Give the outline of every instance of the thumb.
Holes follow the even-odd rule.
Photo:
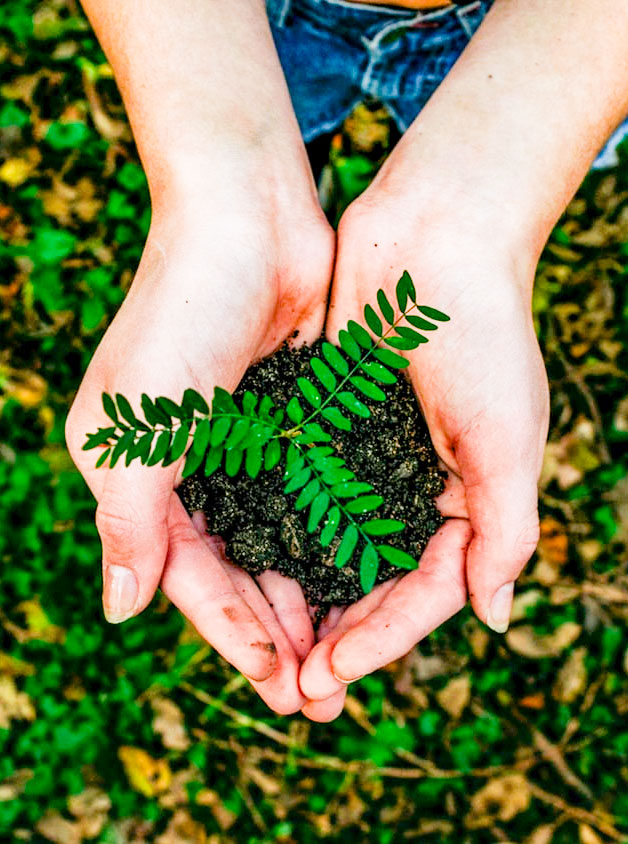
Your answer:
[[[102,541],[103,565],[103,605],[105,616],[110,623],[121,623],[143,610],[151,600],[160,581],[168,549],[168,531],[167,522],[169,502],[174,482],[174,468],[166,471],[133,463],[127,467],[119,464],[108,471],[96,511],[96,525]]]

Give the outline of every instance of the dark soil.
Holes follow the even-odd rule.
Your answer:
[[[363,596],[358,574],[359,552],[341,570],[334,565],[334,557],[342,532],[341,528],[329,547],[323,548],[319,541],[320,529],[309,535],[306,530],[308,508],[300,512],[293,510],[297,494],[284,495],[283,469],[281,464],[269,473],[262,470],[254,481],[242,471],[233,479],[220,470],[208,479],[200,471],[182,483],[178,491],[188,511],[203,510],[207,518],[208,533],[224,538],[228,558],[253,575],[272,568],[299,581],[310,605],[318,607],[317,617],[322,619],[331,605],[347,605]],[[370,483],[385,501],[375,514],[356,517],[356,522],[377,516],[401,519],[407,524],[403,532],[386,537],[386,544],[395,545],[418,559],[430,538],[444,521],[433,500],[443,489],[444,473],[437,468],[437,459],[424,420],[410,384],[401,373],[397,385],[384,388],[389,398],[387,402],[367,402],[373,414],[367,420],[351,415],[352,431],[342,432],[317,419],[333,437],[332,445],[359,479]],[[297,390],[296,377],[312,374],[307,362],[320,348],[320,344],[295,350],[284,347],[248,370],[233,397],[238,401],[247,389],[259,396],[270,395],[279,407],[284,407]],[[377,583],[403,572],[381,560]]]

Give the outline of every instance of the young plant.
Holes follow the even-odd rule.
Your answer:
[[[330,430],[351,431],[351,416],[367,418],[372,414],[366,401],[385,402],[387,397],[381,385],[394,385],[398,378],[396,371],[408,366],[408,360],[397,352],[415,349],[429,340],[422,332],[435,330],[449,316],[433,308],[417,304],[415,286],[406,271],[395,287],[399,316],[381,288],[377,293],[378,312],[370,304],[364,307],[364,320],[375,338],[363,326],[352,320],[339,333],[339,347],[323,341],[321,356],[310,359],[311,377],[297,378],[297,392],[284,407],[276,407],[273,398],[245,391],[240,407],[226,390],[216,386],[211,407],[197,391],[186,389],[180,404],[164,396],[153,400],[143,393],[141,403],[144,419],[139,419],[126,397],[103,393],[103,407],[112,424],[88,435],[83,449],[103,448],[95,466],[114,465],[124,456],[126,465],[138,458],[144,465],[169,465],[187,452],[182,477],[188,477],[202,468],[208,477],[221,467],[230,478],[244,470],[251,478],[282,465],[285,494],[298,493],[293,505],[298,512],[308,509],[306,528],[310,534],[318,531],[322,547],[329,546],[338,532],[342,531],[334,559],[337,567],[345,566],[360,551],[359,567],[361,587],[366,595],[374,587],[381,559],[401,569],[414,569],[419,564],[410,554],[385,542],[385,538],[404,530],[404,521],[376,516],[385,500],[351,471],[332,445]]]

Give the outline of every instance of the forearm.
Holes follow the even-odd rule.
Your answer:
[[[280,160],[286,177],[292,176],[292,191],[298,190],[308,172],[306,156],[268,24],[263,0],[177,0],[134,0],[125,4],[115,0],[83,0],[83,5],[114,70],[149,182],[153,203],[169,191],[173,183],[207,194],[218,181],[235,180],[255,187],[255,179],[272,178],[267,161]],[[304,183],[303,190],[313,190],[313,186]]]
[[[490,13],[442,85],[401,141],[398,152],[381,174],[382,182],[410,179],[436,215],[456,214],[454,199],[469,213],[459,221],[461,229],[474,223],[467,216],[477,212],[477,223],[486,229],[486,237],[510,239],[537,256],[558,217],[582,180],[601,145],[628,110],[628,6],[624,0],[597,0],[591,3],[574,0],[497,0]]]

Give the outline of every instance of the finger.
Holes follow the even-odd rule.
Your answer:
[[[405,654],[429,633],[461,609],[466,604],[466,592],[464,568],[465,554],[472,533],[466,520],[451,519],[432,538],[421,558],[419,568],[404,576],[373,611],[341,637],[331,653],[332,670],[338,679],[347,682],[376,670]]]
[[[315,644],[315,636],[306,601],[302,589],[294,579],[283,576],[278,572],[268,570],[256,578],[257,582],[287,637],[299,661],[302,662]]]
[[[394,588],[398,580],[391,580],[377,586],[372,592],[345,610],[340,619],[333,628],[312,650],[302,667],[299,678],[299,682],[302,693],[310,700],[324,700],[337,694],[343,689],[343,684],[333,674],[331,662],[331,655],[335,645],[352,626],[358,623],[377,607],[386,595]]]
[[[213,554],[192,523],[176,493],[171,492],[168,525],[170,544],[161,584],[163,591],[196,628],[201,636],[237,669],[250,679],[263,680],[272,674],[277,664],[277,650],[272,636],[238,592],[220,560]]]
[[[161,578],[168,548],[168,512],[173,480],[173,471],[154,469],[134,463],[127,467],[119,463],[114,469],[106,469],[96,512],[96,525],[102,542],[103,586],[103,603],[106,619],[112,623],[120,623],[135,615],[145,608],[152,598]]]
[[[440,467],[445,468],[447,475],[444,484],[444,491],[433,500],[440,513],[446,518],[468,518],[468,511],[466,497],[466,490],[463,482],[458,474],[445,467],[441,460],[439,461]]]
[[[537,475],[539,464],[535,453],[522,454],[522,444],[501,440],[498,451],[492,443],[493,438],[479,435],[461,441],[457,454],[466,489],[466,500],[473,533],[467,556],[467,580],[472,606],[478,617],[497,632],[505,632],[509,623],[515,582],[537,545],[539,532]],[[535,452],[536,445],[529,450]]]
[[[267,705],[280,714],[291,714],[299,710],[304,700],[298,688],[298,670],[299,660],[274,611],[252,578],[240,568],[228,561],[225,555],[225,543],[220,537],[208,535],[205,515],[198,510],[192,516],[192,523],[213,556],[219,560],[224,572],[228,575],[239,597],[246,602],[248,606],[272,637],[276,653],[276,664],[272,676],[262,678],[263,682],[254,682],[255,678],[248,678]]]
[[[328,699],[320,701],[308,701],[301,709],[302,714],[311,720],[316,722],[325,723],[335,720],[341,714],[344,707],[347,691],[345,687]]]
[[[326,636],[337,626],[345,612],[347,608],[333,605],[325,617],[321,622],[316,632],[317,641],[321,641]]]
[[[249,677],[252,686],[269,707],[279,714],[285,715],[292,714],[300,710],[306,701],[299,689],[298,678],[300,662],[287,636],[268,602],[254,581],[244,571],[230,563],[225,563],[224,566],[238,592],[273,638],[276,649],[277,663],[274,671],[269,677],[259,681]]]

